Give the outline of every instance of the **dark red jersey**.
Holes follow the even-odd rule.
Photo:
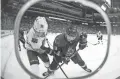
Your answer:
[[[60,51],[60,56],[66,56],[66,54],[68,54],[68,53],[74,53],[74,51],[76,51],[76,47],[78,43],[85,42],[82,39],[80,35],[77,35],[77,37],[75,38],[75,40],[72,41],[71,42],[67,41],[66,37],[65,37],[65,34],[61,34],[59,35],[55,38],[55,41],[54,41],[54,50]],[[85,40],[85,39],[84,40]],[[86,42],[86,41],[85,41]]]

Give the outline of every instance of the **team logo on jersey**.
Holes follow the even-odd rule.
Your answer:
[[[38,39],[34,38],[32,38],[32,42],[34,43],[38,43]]]
[[[73,56],[71,55],[73,54],[75,50],[74,49],[70,47],[69,49],[68,47],[68,50],[66,54],[66,58],[67,57]]]

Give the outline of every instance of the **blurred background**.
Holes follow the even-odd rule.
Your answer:
[[[94,34],[100,30],[104,34],[106,34],[106,29],[105,25],[106,25],[103,19],[100,14],[96,11],[88,7],[84,6],[81,4],[73,2],[68,2],[62,1],[56,0],[58,1],[45,0],[47,1],[43,1],[40,3],[38,3],[29,8],[26,12],[22,19],[21,26],[25,30],[29,30],[32,26],[34,21],[37,16],[44,16],[47,18],[49,25],[49,31],[52,32],[63,32],[65,27],[70,25],[71,21],[79,26],[80,30],[82,30],[90,34]],[[15,18],[18,12],[22,5],[26,3],[29,0],[2,0],[1,3],[2,3],[1,6],[2,11],[1,12],[1,30],[13,30],[14,28],[14,24]],[[108,15],[111,22],[112,28],[112,34],[120,34],[120,0],[89,0],[99,5]],[[61,17],[62,19],[62,20],[60,19]]]

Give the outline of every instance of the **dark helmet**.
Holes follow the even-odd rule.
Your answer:
[[[72,27],[68,27],[66,30],[66,34],[70,36],[75,37],[77,34],[77,27],[75,26],[70,26]]]
[[[80,36],[83,37],[87,38],[87,33],[86,32],[82,32]]]
[[[24,32],[23,28],[20,27],[19,32],[20,33]]]
[[[77,27],[75,26],[71,26],[73,27],[68,27],[66,30],[66,38],[68,41],[72,41],[76,39],[78,33],[77,32]]]
[[[86,32],[82,32],[82,35],[87,35],[87,33]]]

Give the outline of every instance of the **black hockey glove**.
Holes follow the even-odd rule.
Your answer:
[[[83,50],[87,45],[87,43],[82,43],[84,44],[79,44],[79,49]]]
[[[68,64],[69,60],[70,61],[69,57],[62,57],[63,62],[66,64]]]
[[[45,54],[46,53],[50,55],[53,55],[53,50],[51,48],[43,46],[41,46],[41,49],[45,50]]]
[[[26,49],[25,44],[23,44],[24,49]]]
[[[51,50],[47,53],[52,56],[54,55],[54,54],[52,49],[49,49]]]
[[[55,44],[53,47],[53,53],[57,55],[57,56],[61,56],[61,48],[56,46]]]

